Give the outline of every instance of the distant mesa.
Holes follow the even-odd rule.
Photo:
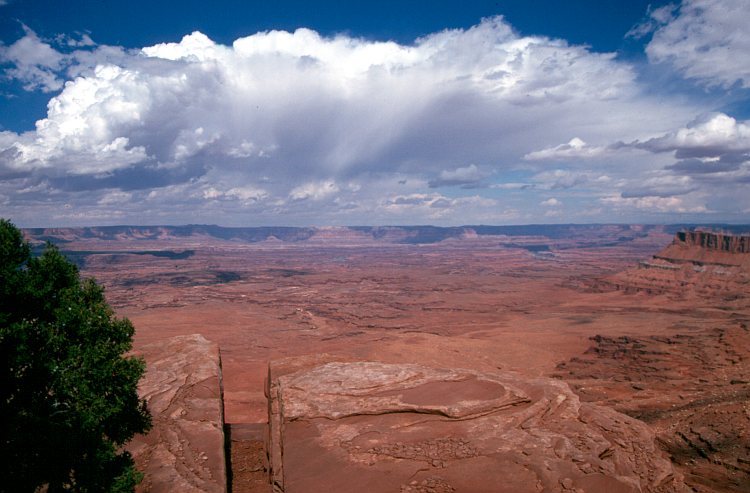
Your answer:
[[[693,245],[702,247],[704,249],[710,249],[722,251],[730,253],[750,253],[750,234],[744,235],[718,233],[714,233],[706,231],[697,230],[695,231],[684,231],[678,232],[675,239],[675,243],[683,243],[688,246]]]
[[[645,292],[653,294],[666,294],[682,298],[693,296],[699,296],[734,301],[750,297],[750,234],[740,233],[715,232],[704,230],[686,230],[677,232],[671,244],[660,251],[649,260],[641,262],[637,268],[629,269],[610,277],[592,282],[595,290],[619,290],[627,292]]]
[[[693,231],[682,231],[677,233],[672,244],[659,253],[655,257],[674,263],[688,262],[697,265],[742,265],[750,261],[750,234],[736,234],[695,230]]]
[[[712,272],[716,274],[729,274],[736,271],[724,271],[720,269],[708,269],[718,267],[737,267],[736,274],[750,270],[750,234],[741,234],[695,230],[690,231],[681,231],[676,234],[671,244],[653,256],[654,262],[645,263],[646,268],[655,265],[676,267],[687,264],[693,266],[693,272]]]

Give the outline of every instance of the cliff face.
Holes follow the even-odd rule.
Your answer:
[[[741,253],[750,253],[750,235],[738,235],[695,230],[697,231],[683,231],[676,234],[674,241],[675,244],[685,245],[687,247],[698,247],[702,249],[715,250],[723,252],[736,254]]]
[[[672,243],[653,256],[650,260],[642,262],[637,268],[630,269],[595,283],[595,289],[604,290],[618,290],[628,292],[645,292],[655,294],[667,294],[681,298],[696,296],[722,299],[726,301],[740,300],[750,297],[750,235],[698,231],[678,231]]]
[[[654,256],[654,259],[668,262],[673,265],[688,263],[698,266],[741,266],[750,267],[750,235],[742,235],[712,232],[696,230],[697,231],[684,231],[677,233],[671,244]]]

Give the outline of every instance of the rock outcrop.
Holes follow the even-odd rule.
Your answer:
[[[641,262],[637,268],[633,268],[606,278],[588,282],[596,290],[618,290],[628,292],[645,292],[651,294],[666,294],[680,298],[687,298],[692,296],[729,301],[750,297],[750,235],[740,235],[702,231],[684,231],[676,234],[674,241],[647,261]]]
[[[140,493],[180,492],[185,493],[226,493],[226,466],[224,444],[221,365],[218,345],[210,342],[198,334],[176,337],[142,347],[136,354],[144,357],[147,364],[147,372],[139,387],[140,395],[147,400],[153,421],[153,428],[147,435],[136,437],[128,446],[144,478],[136,491]]]
[[[607,408],[581,402],[564,382],[542,378],[527,379],[511,373],[487,373],[468,370],[430,368],[421,365],[326,361],[326,357],[307,357],[277,361],[269,365],[269,456],[274,491],[287,493],[344,492],[356,491],[417,493],[480,492],[662,492],[685,491],[682,481],[655,445],[653,432],[644,423]]]
[[[750,235],[739,235],[723,233],[715,233],[707,231],[696,230],[678,232],[674,241],[674,245],[697,246],[705,250],[714,250],[731,254],[742,253],[750,253]]]
[[[672,243],[654,257],[674,264],[689,263],[695,265],[750,266],[750,235],[741,235],[694,230],[678,232]]]

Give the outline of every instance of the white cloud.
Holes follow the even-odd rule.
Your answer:
[[[556,170],[545,171],[537,174],[532,177],[532,181],[536,187],[545,190],[567,189],[583,185],[591,181],[590,173],[574,171],[563,169],[554,169]]]
[[[180,43],[167,43],[144,48],[140,57],[121,52],[76,52],[75,59],[66,58],[30,33],[16,43],[36,46],[36,64],[27,56],[17,70],[30,66],[50,69],[45,87],[52,89],[62,84],[53,69],[64,63],[81,76],[69,82],[61,94],[50,101],[50,112],[31,137],[40,149],[58,148],[61,140],[75,131],[77,151],[96,154],[117,137],[127,138],[130,146],[144,149],[143,154],[159,162],[186,161],[207,150],[205,145],[186,146],[184,137],[199,127],[211,138],[211,153],[231,158],[252,157],[254,153],[277,157],[307,175],[325,167],[328,173],[369,165],[369,160],[397,152],[392,168],[402,165],[405,148],[412,145],[403,138],[432,139],[465,128],[461,140],[447,139],[432,148],[441,158],[433,161],[435,167],[443,167],[448,160],[469,153],[488,160],[504,143],[490,145],[489,135],[472,132],[495,114],[513,112],[521,119],[536,119],[538,109],[523,110],[523,106],[572,104],[590,106],[616,99],[626,105],[634,94],[634,73],[629,66],[615,62],[612,55],[594,53],[558,40],[516,36],[500,18],[487,20],[471,29],[446,31],[427,36],[412,47],[345,37],[325,38],[305,28],[292,33],[273,31],[235,40],[232,46],[218,45],[199,32],[184,37]],[[38,160],[35,152],[17,157],[16,168],[43,165],[53,156]],[[133,163],[129,158],[109,165],[98,158],[98,164],[78,171],[113,170]],[[492,124],[500,133],[511,124],[499,120]],[[438,111],[459,116],[453,120],[436,117]],[[418,155],[420,161],[431,157],[427,148]],[[454,114],[461,107],[465,113]]]
[[[750,22],[750,11],[747,0],[683,0],[678,15],[656,30],[646,50],[650,61],[657,63],[669,63],[688,78],[692,78],[707,86],[729,87],[736,83],[745,88],[750,87],[750,59],[747,55],[750,51],[750,31],[747,27]]]
[[[289,196],[292,200],[304,200],[309,199],[317,201],[327,198],[336,193],[340,190],[337,184],[332,180],[323,180],[325,181],[312,182],[306,183],[292,189]]]
[[[661,197],[655,196],[633,197],[623,197],[619,195],[612,195],[599,199],[602,203],[617,209],[637,209],[657,213],[704,213],[709,211],[704,204],[691,205],[687,205],[685,199],[681,197]]]
[[[739,210],[749,199],[746,190],[750,180],[750,125],[747,121],[741,122],[723,113],[718,113],[705,116],[671,132],[632,145],[657,153],[670,153],[678,160],[666,166],[658,176],[633,186],[631,190],[625,190],[624,194],[629,196],[644,195],[668,196],[685,194],[697,190],[709,191],[715,202],[722,202],[722,210]]]
[[[7,47],[0,44],[0,62],[12,64],[12,68],[8,69],[6,75],[22,81],[26,90],[40,89],[45,92],[50,92],[62,89],[63,82],[56,73],[63,67],[65,57],[49,44],[44,42],[32,31],[27,27],[23,25],[26,35],[14,43]]]
[[[579,138],[575,137],[567,143],[554,147],[528,153],[523,158],[527,160],[548,160],[571,159],[585,159],[598,157],[605,153],[607,149],[604,147],[591,146]]]
[[[656,152],[675,151],[681,155],[702,156],[716,156],[732,152],[750,152],[750,125],[747,121],[738,123],[734,118],[722,113],[717,113],[695,120],[686,126],[662,136],[650,139],[637,146]]]
[[[558,207],[562,205],[561,201],[553,197],[540,202],[540,205],[547,207]]]
[[[646,19],[632,27],[626,34],[626,37],[631,37],[637,39],[642,38],[652,33],[662,26],[666,24],[674,19],[674,14],[677,8],[676,4],[668,4],[654,9],[649,5]]]
[[[661,170],[650,173],[652,176],[645,176],[630,180],[628,184],[623,186],[622,196],[628,198],[635,198],[652,196],[655,197],[672,197],[678,195],[683,195],[694,191],[697,187],[693,180],[688,176],[682,176],[671,174]]]
[[[97,203],[104,206],[118,204],[122,204],[127,203],[132,200],[133,194],[117,190],[107,193],[99,199]]]
[[[82,33],[78,39],[65,35],[59,37],[59,42],[63,43],[70,47],[93,47],[97,45],[90,36],[86,33]]]
[[[239,200],[244,203],[254,203],[266,199],[269,195],[267,191],[259,187],[247,186],[231,188],[225,190],[220,190],[214,187],[208,187],[202,190],[201,194],[203,198],[208,200],[227,199],[234,199]]]
[[[429,181],[429,186],[432,188],[447,186],[455,186],[459,185],[465,188],[470,188],[478,185],[489,175],[474,164],[464,167],[460,167],[453,170],[442,170],[437,179]]]
[[[140,122],[142,109],[135,100],[142,95],[143,88],[135,87],[131,84],[131,74],[115,66],[103,66],[96,69],[95,77],[81,78],[68,85],[63,93],[52,99],[48,105],[48,117],[36,123],[36,131],[20,135],[5,149],[12,151],[11,158],[5,161],[6,166],[19,170],[30,170],[36,168],[55,168],[73,174],[101,173],[110,171],[144,161],[148,157],[144,147],[132,145],[126,131]]]
[[[508,214],[508,211],[497,211],[498,204],[496,200],[475,195],[466,197],[452,198],[436,193],[427,194],[419,193],[394,196],[382,201],[376,209],[376,213],[385,213],[387,217],[396,218],[420,216],[432,220],[439,220],[443,218],[463,217],[476,217],[484,215],[488,217],[495,217]]]
[[[24,36],[8,46],[0,44],[0,64],[10,65],[5,70],[3,75],[9,79],[19,81],[24,89],[28,91],[40,90],[46,93],[52,93],[63,89],[65,81],[83,75],[89,76],[98,65],[119,63],[135,55],[120,47],[97,45],[86,32],[75,36],[59,35],[51,40],[43,39],[27,26],[23,24]]]
[[[498,183],[490,185],[490,188],[494,189],[505,190],[522,190],[532,188],[532,185],[528,183],[518,182],[506,182],[504,183]]]

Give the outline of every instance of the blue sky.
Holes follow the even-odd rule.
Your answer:
[[[376,2],[357,6],[355,2],[152,2],[0,0],[0,214],[24,226],[214,223],[223,225],[484,224],[586,222],[748,222],[750,209],[750,37],[745,28],[750,17],[746,0],[685,0],[681,2],[599,1]]]

